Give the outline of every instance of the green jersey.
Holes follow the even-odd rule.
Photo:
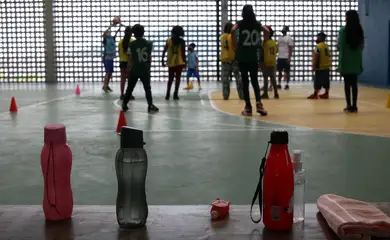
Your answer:
[[[145,39],[141,38],[142,39],[137,39],[129,44],[128,50],[128,54],[132,59],[132,72],[137,74],[138,75],[142,75],[149,74],[150,72],[150,64],[152,48],[152,42],[150,42]]]
[[[362,73],[363,69],[362,56],[363,49],[360,47],[356,49],[351,49],[349,45],[346,43],[345,34],[345,27],[341,27],[339,31],[338,42],[339,49],[338,66],[338,71],[343,74],[358,74]]]
[[[262,25],[258,22],[250,24],[246,24],[239,20],[238,24],[238,44],[236,54],[236,59],[238,62],[251,63],[255,62],[258,63],[260,62],[261,40]]]

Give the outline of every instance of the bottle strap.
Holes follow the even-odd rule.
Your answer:
[[[50,144],[48,156],[48,161],[47,165],[46,178],[45,184],[47,201],[52,208],[54,208],[58,215],[61,216],[61,215],[56,205],[57,201],[56,190],[55,171],[54,150],[52,141]],[[49,178],[50,164],[51,162],[52,164],[53,177],[54,193],[54,204],[51,200],[50,202],[49,190],[49,186],[48,188],[49,183],[48,176]]]
[[[270,143],[271,142],[268,142],[265,154],[263,158],[262,159],[259,171],[260,173],[259,181],[254,195],[252,201],[250,211],[250,215],[251,219],[254,223],[258,223],[261,221],[262,217],[262,213],[263,207],[262,209],[263,202],[263,198],[262,193],[263,195],[263,188],[262,190],[264,172],[266,160],[267,155]],[[253,211],[253,207],[256,201],[256,199],[258,196],[258,200],[260,212],[260,217],[258,220],[254,220],[252,213]]]

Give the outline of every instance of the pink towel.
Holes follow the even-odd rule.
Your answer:
[[[368,203],[331,194],[327,194],[320,197],[317,202],[318,209],[322,214],[330,227],[341,239],[370,239],[371,236],[380,237],[390,237],[390,218],[385,214],[374,206]]]

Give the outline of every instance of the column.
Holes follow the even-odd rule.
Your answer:
[[[53,3],[53,1],[55,0],[44,0],[45,2],[45,8],[44,12],[45,16],[45,20],[44,24],[45,28],[45,48],[46,56],[45,60],[46,76],[46,82],[48,83],[52,83],[57,82],[56,72],[55,51],[55,38],[53,29],[54,27]]]

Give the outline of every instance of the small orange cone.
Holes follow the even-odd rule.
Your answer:
[[[123,126],[127,126],[127,124],[124,112],[122,109],[120,112],[117,128],[116,131],[119,135],[121,130],[121,129]]]
[[[80,95],[81,92],[78,84],[77,83],[76,90],[75,94],[77,95]]]
[[[13,112],[17,112],[18,111],[16,101],[14,97],[12,97],[10,106],[10,110],[8,111]]]
[[[390,108],[390,93],[387,98],[386,108]]]

